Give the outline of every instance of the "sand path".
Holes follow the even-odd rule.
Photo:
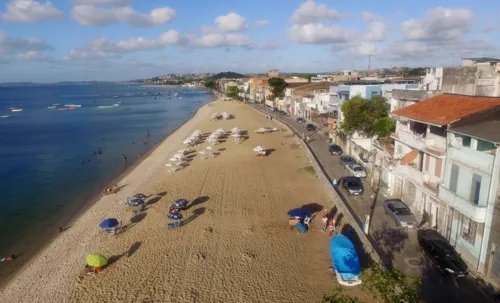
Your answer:
[[[333,285],[333,279],[328,272],[329,261],[328,236],[320,232],[320,220],[313,221],[312,231],[302,236],[289,230],[286,213],[289,209],[312,203],[332,206],[313,173],[303,168],[310,164],[289,130],[259,136],[253,131],[262,126],[280,127],[276,121],[268,122],[265,117],[243,104],[218,101],[212,106],[203,106],[194,118],[169,137],[145,160],[118,184],[126,186],[117,195],[104,197],[79,218],[71,228],[62,234],[22,270],[0,294],[0,302],[318,302]],[[202,160],[198,152],[187,168],[174,173],[168,172],[164,165],[176,150],[183,147],[181,142],[196,129],[210,133],[220,127],[229,130],[234,127],[248,130],[250,138],[238,145],[230,138],[216,147],[225,149],[217,158]],[[137,192],[151,195],[152,203],[143,215],[137,217],[126,232],[115,237],[103,234],[98,225],[104,218],[115,217],[127,224],[133,215],[122,203],[126,197]],[[84,265],[84,258],[90,252],[99,252],[112,256],[115,261],[100,274],[82,279],[79,275]],[[167,230],[167,214],[170,203],[180,197],[197,203],[183,213],[189,222],[181,228]],[[276,150],[268,157],[255,158],[252,147],[260,145]],[[208,121],[214,111],[234,113],[234,120]],[[204,143],[195,150],[204,150],[208,143]]]

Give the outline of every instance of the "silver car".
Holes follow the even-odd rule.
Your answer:
[[[413,228],[418,224],[415,217],[411,211],[405,203],[399,199],[391,199],[384,202],[384,208],[386,213],[392,216],[401,227]]]
[[[347,167],[347,169],[350,173],[352,175],[359,178],[365,178],[367,175],[365,169],[359,164],[355,163],[353,164],[349,164]]]

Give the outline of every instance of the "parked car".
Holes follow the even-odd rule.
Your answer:
[[[468,273],[468,268],[466,264],[455,250],[445,239],[435,236],[425,236],[419,239],[419,242],[423,255],[431,261],[438,269],[443,274],[458,277],[465,277]]]
[[[329,152],[333,155],[341,155],[343,152],[342,148],[338,145],[334,144],[330,145],[329,146]]]
[[[354,164],[356,163],[355,159],[349,156],[342,156],[341,155],[340,160],[341,165],[348,166],[346,165]]]
[[[362,195],[364,191],[363,185],[361,179],[357,177],[353,176],[347,176],[342,179],[342,184],[343,186],[347,191],[350,195]]]
[[[313,124],[307,124],[306,128],[307,128],[308,131],[314,131],[318,128]]]
[[[305,123],[305,119],[301,117],[298,117],[296,120],[296,122],[301,124]]]
[[[285,111],[281,110],[279,112],[280,115],[287,115],[287,113]]]
[[[354,163],[355,164],[351,164],[347,165],[347,169],[351,175],[361,178],[365,178],[367,175],[365,170],[360,164]]]
[[[417,224],[417,220],[408,207],[402,200],[398,199],[388,199],[390,200],[385,200],[384,205],[384,209],[386,213],[390,215],[395,219],[399,226],[403,227],[414,228]]]

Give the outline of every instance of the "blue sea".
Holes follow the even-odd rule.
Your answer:
[[[97,85],[49,85],[14,87],[0,87],[0,116],[10,116],[0,119],[0,255],[29,252],[40,247],[43,241],[53,236],[59,226],[65,226],[70,218],[88,201],[137,160],[138,153],[144,154],[173,130],[189,119],[193,111],[214,99],[212,94],[202,89],[173,87],[148,87],[126,84],[101,84]],[[59,103],[61,108],[66,104],[78,104],[82,107],[71,111],[62,111],[46,108]],[[23,108],[23,112],[10,112],[10,107]],[[98,108],[98,106],[118,104],[112,108]],[[180,91],[180,99],[172,95]],[[127,163],[122,160],[123,154],[128,158]],[[103,154],[94,154],[99,148]]]

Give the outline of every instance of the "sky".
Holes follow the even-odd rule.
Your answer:
[[[255,0],[251,1],[225,0],[0,0],[0,82],[26,81],[41,82],[94,80],[116,81],[146,78],[168,73],[235,72],[261,73],[276,69],[285,72],[329,72],[350,69],[367,69],[371,54],[371,68],[392,67],[447,66],[458,65],[461,57],[500,57],[500,0],[467,1],[463,0],[378,1],[302,0]]]

